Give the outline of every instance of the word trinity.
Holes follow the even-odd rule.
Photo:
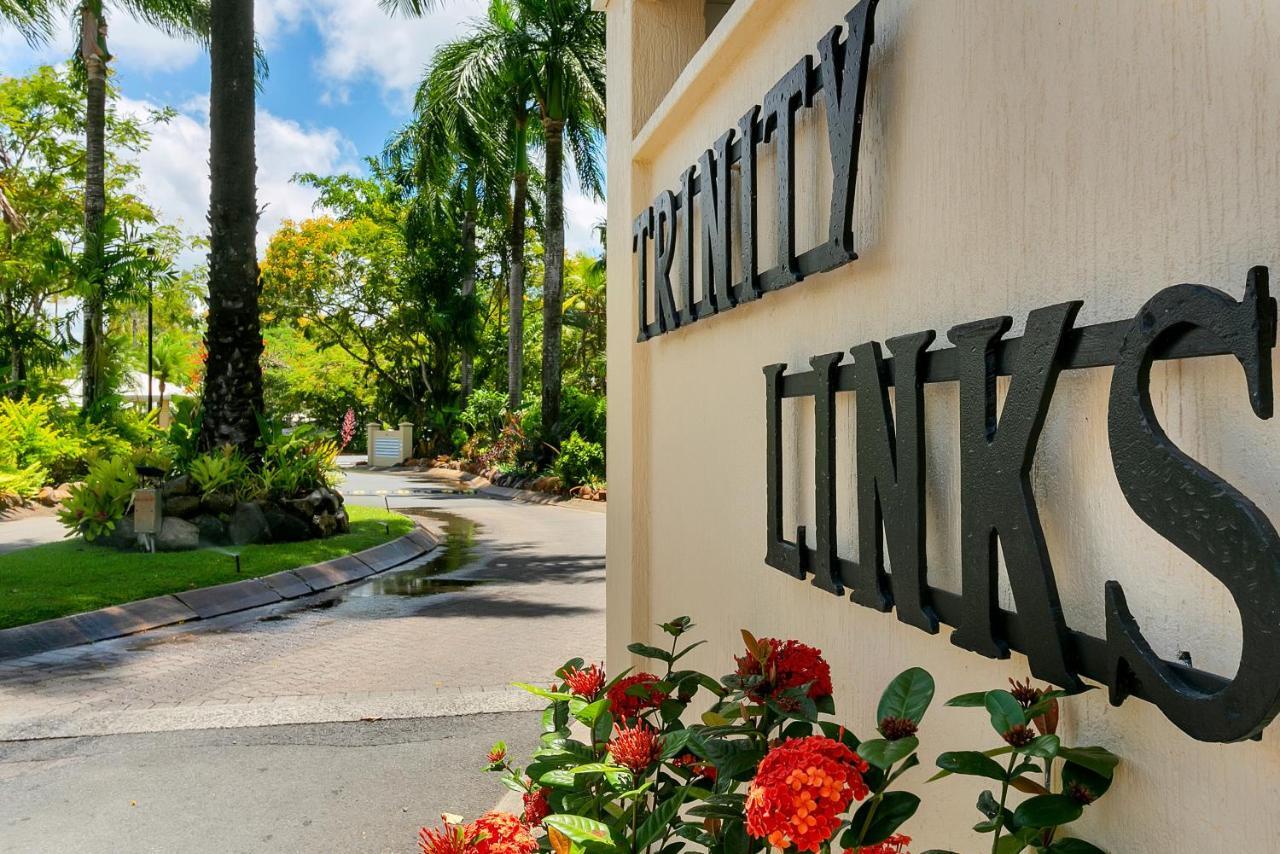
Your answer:
[[[634,221],[632,249],[636,257],[639,342],[738,306],[803,280],[806,276],[835,269],[855,259],[852,220],[867,72],[877,0],[863,0],[846,15],[845,38],[840,40],[842,27],[833,28],[818,44],[818,60],[808,54],[771,88],[760,105],[755,105],[681,175],[679,191],[664,190]],[[814,108],[818,95],[825,109],[832,180],[828,240],[812,249],[798,253],[795,232],[795,129],[798,110]],[[775,241],[770,250],[759,247],[757,220],[758,174],[757,148],[771,144],[774,156]],[[694,205],[700,218],[701,293],[694,299]],[[738,172],[737,221],[730,221],[734,213],[732,171],[735,164]],[[650,275],[648,259],[650,243],[654,256],[652,314],[650,321]],[[774,265],[760,271],[761,257],[771,250]],[[742,279],[732,281],[735,248]],[[675,268],[678,289],[672,287]]]
[[[1068,689],[1082,688],[1081,675],[1108,685],[1114,704],[1132,695],[1155,703],[1174,724],[1198,740],[1227,742],[1258,736],[1280,710],[1280,538],[1268,518],[1241,492],[1175,446],[1159,424],[1150,403],[1149,374],[1154,360],[1231,354],[1243,368],[1252,409],[1260,419],[1273,415],[1271,351],[1275,344],[1276,306],[1268,291],[1267,270],[1251,269],[1242,301],[1202,285],[1175,285],[1158,293],[1130,320],[1075,328],[1078,301],[1031,311],[1022,338],[1004,339],[1012,319],[1001,317],[956,326],[947,333],[951,348],[929,350],[936,334],[930,330],[887,340],[888,357],[877,342],[862,343],[848,352],[814,356],[808,372],[785,375],[785,365],[767,366],[767,564],[838,596],[848,590],[854,603],[880,611],[897,610],[898,619],[929,633],[953,625],[952,644],[985,656],[1003,659],[1011,649],[1027,654],[1033,674]],[[1105,585],[1106,638],[1088,636],[1067,627],[1031,484],[1029,471],[1060,372],[1111,365],[1108,426],[1112,465],[1124,496],[1139,518],[1220,582],[1235,600],[1242,628],[1242,651],[1236,676],[1230,680],[1158,657],[1132,615],[1123,586],[1112,580]],[[928,587],[925,551],[924,383],[958,382],[961,471],[961,594]],[[812,548],[802,526],[792,542],[783,538],[783,399],[814,398],[816,527]],[[837,555],[835,394],[855,392],[858,561]],[[997,566],[1002,550],[1017,611],[1006,612],[997,605]],[[1012,377],[997,420],[996,375]]]

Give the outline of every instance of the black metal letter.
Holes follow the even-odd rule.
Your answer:
[[[816,554],[813,567],[812,585],[834,594],[842,596],[844,590],[836,561],[835,517],[836,513],[835,460],[835,371],[844,354],[838,352],[814,357],[810,361],[816,380],[814,413],[815,421],[815,484]]]
[[[778,81],[765,97],[763,115],[763,140],[766,144],[776,138],[775,155],[776,251],[777,266],[772,272],[765,289],[773,290],[799,281],[799,271],[796,262],[795,239],[795,112],[803,106],[809,106],[812,100],[808,84],[813,58],[807,55]]]
[[[699,203],[702,244],[701,253],[702,295],[697,310],[699,318],[733,307],[731,291],[731,222],[729,154],[735,135],[735,130],[728,130],[716,142],[713,149],[706,150],[699,159],[700,181]]]
[[[796,578],[803,579],[805,575],[803,546],[804,542],[804,527],[798,529],[797,543],[787,542],[782,535],[783,513],[782,478],[782,409],[781,380],[786,364],[767,365],[763,370],[766,378],[766,435],[767,547],[765,563]]]
[[[1082,684],[1067,659],[1068,632],[1031,487],[1029,475],[1037,443],[1061,367],[1059,353],[1081,303],[1071,302],[1034,310],[1028,316],[1027,329],[1018,346],[1017,364],[997,428],[994,345],[1011,326],[1011,318],[1003,317],[956,326],[948,334],[959,356],[963,618],[950,640],[959,646],[993,658],[1008,657],[1008,643],[996,635],[998,558],[997,539],[1003,552],[1019,618],[1036,629],[1028,634],[1026,653],[1034,676],[1073,690]]]
[[[924,353],[936,336],[932,330],[889,339],[887,343],[894,357],[897,415],[896,428],[888,392],[889,380],[878,342],[870,342],[853,348],[856,389],[856,443],[859,545],[857,577],[849,580],[853,589],[852,602],[883,611],[895,604],[899,620],[934,634],[938,629],[938,616],[925,604],[924,595],[927,588],[927,565],[925,553],[925,528],[923,382],[920,371]],[[892,570],[892,597],[885,578],[884,557],[886,532]]]
[[[758,187],[757,138],[760,110],[758,105],[753,107],[737,122],[743,152],[739,161],[740,179],[739,197],[740,237],[739,248],[743,279],[734,301],[740,303],[751,301],[761,297],[758,262],[758,222],[757,207]]]
[[[655,305],[659,332],[668,332],[677,328],[679,324],[672,291],[671,274],[674,258],[676,241],[674,232],[675,222],[675,196],[670,190],[663,190],[654,202],[655,222],[655,264],[656,268]]]
[[[1122,490],[1132,509],[1150,527],[1198,563],[1228,589],[1240,614],[1243,647],[1236,677],[1222,690],[1208,692],[1186,680],[1175,666],[1159,658],[1139,630],[1118,581],[1106,585],[1107,641],[1112,661],[1112,701],[1118,704],[1127,696],[1134,680],[1174,724],[1198,740],[1226,742],[1257,736],[1280,710],[1280,537],[1266,516],[1241,492],[1175,446],[1159,424],[1150,404],[1149,375],[1155,346],[1193,327],[1212,332],[1243,366],[1251,405],[1258,418],[1271,418],[1273,407],[1271,360],[1275,309],[1269,294],[1266,268],[1251,269],[1243,300],[1238,302],[1215,288],[1183,284],[1164,289],[1143,306],[1123,342],[1112,377],[1108,425],[1113,465]]]
[[[682,300],[679,310],[679,322],[682,327],[696,321],[694,293],[693,236],[693,217],[692,182],[696,167],[690,166],[681,175],[677,208],[678,242],[679,266]]]
[[[833,178],[826,265],[834,266],[856,259],[852,225],[854,195],[857,175],[867,74],[871,46],[874,40],[874,14],[878,0],[863,0],[846,15],[847,39],[839,42],[840,27],[833,28],[819,43],[831,165]]]
[[[637,342],[647,341],[651,334],[648,323],[647,295],[648,279],[647,248],[653,226],[653,210],[650,206],[638,216],[633,226],[633,253],[636,257],[638,311],[637,316],[638,331]]]

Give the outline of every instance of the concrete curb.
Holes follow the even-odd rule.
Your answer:
[[[393,541],[356,553],[321,563],[260,577],[123,604],[80,614],[0,630],[0,661],[117,638],[160,627],[212,618],[323,591],[398,567],[427,553],[439,544],[438,538],[419,523],[414,531]]]
[[[607,513],[607,502],[586,500],[530,490],[518,489],[493,485],[488,479],[482,476],[453,469],[430,468],[420,472],[444,480],[454,480],[483,495],[528,503],[559,507],[597,513]]]

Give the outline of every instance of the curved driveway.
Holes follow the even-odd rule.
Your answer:
[[[412,851],[412,829],[445,811],[468,813],[493,803],[500,791],[475,770],[495,728],[518,746],[537,733],[527,714],[468,716],[533,709],[539,704],[509,686],[512,681],[546,682],[554,669],[575,654],[600,661],[604,650],[604,514],[445,491],[422,475],[351,473],[342,488],[351,503],[383,504],[428,516],[428,525],[449,535],[447,548],[420,563],[329,595],[114,641],[0,663],[0,800],[8,804],[0,826],[0,850],[173,850],[204,851]],[[131,792],[148,792],[148,809],[143,813]],[[415,756],[435,767],[404,768]]]

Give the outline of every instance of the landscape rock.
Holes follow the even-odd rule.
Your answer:
[[[137,544],[134,522],[132,516],[127,516],[117,521],[108,539],[108,544],[118,549],[126,550],[136,548]]]
[[[53,496],[57,504],[62,504],[71,497],[73,487],[80,484],[63,483],[57,486],[54,491]]]
[[[205,545],[224,545],[229,542],[225,525],[221,520],[214,516],[206,514],[201,514],[190,520],[199,530],[199,538],[201,543]]]
[[[177,495],[166,498],[163,503],[163,515],[189,520],[200,513],[201,501],[199,497],[191,495]]]
[[[222,493],[212,493],[202,497],[201,504],[202,508],[207,512],[216,515],[231,513],[237,506],[236,501],[234,496]]]
[[[275,542],[297,542],[313,538],[311,527],[308,522],[278,507],[266,506],[263,511],[268,527],[271,540]]]
[[[161,488],[162,496],[166,499],[170,499],[176,496],[188,496],[196,494],[195,484],[188,475],[181,475],[165,482]]]
[[[163,520],[162,528],[156,539],[156,547],[158,551],[182,551],[193,550],[199,547],[199,528],[191,522],[173,517],[168,517]]]
[[[258,503],[242,502],[236,505],[228,526],[228,535],[233,545],[239,546],[270,541],[270,528],[262,508]]]
[[[54,498],[55,488],[48,486],[44,486],[36,493],[35,500],[40,504],[47,507],[53,507],[59,502]]]

